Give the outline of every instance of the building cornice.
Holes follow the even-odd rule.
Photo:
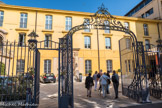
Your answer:
[[[42,8],[30,7],[20,6],[10,5],[4,4],[0,4],[0,6],[1,10],[8,9],[24,11],[31,11],[35,12],[35,11],[39,12],[43,12],[57,14],[64,14],[73,15],[86,17],[90,17],[90,15],[94,15],[94,13],[82,12],[72,11],[62,10],[50,9]],[[116,19],[122,20],[137,21],[152,22],[162,22],[162,20],[154,20],[150,19],[136,18],[132,17],[120,16],[115,16],[115,15],[113,16],[117,18]]]

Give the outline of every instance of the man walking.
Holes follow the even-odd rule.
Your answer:
[[[115,70],[113,71],[112,80],[113,84],[115,93],[115,99],[119,98],[118,97],[118,93],[119,81],[119,77],[116,73]]]
[[[107,83],[108,79],[110,79],[106,74],[105,72],[100,78],[100,81],[103,94],[103,97],[105,97],[107,88]]]
[[[97,77],[97,70],[93,76],[93,79],[95,83],[94,91],[95,90],[96,92],[98,80]]]
[[[110,94],[110,90],[109,90],[111,82],[109,78],[108,80],[107,84],[108,82],[107,87],[107,94]],[[106,75],[110,78],[110,70],[109,72],[108,70]]]
[[[91,97],[91,92],[93,84],[94,86],[93,79],[91,76],[91,73],[88,73],[90,74],[86,77],[85,86],[87,89],[87,97]]]

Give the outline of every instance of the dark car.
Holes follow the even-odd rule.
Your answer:
[[[44,83],[51,82],[55,83],[56,82],[56,78],[54,74],[52,73],[46,73],[40,77],[40,82]]]

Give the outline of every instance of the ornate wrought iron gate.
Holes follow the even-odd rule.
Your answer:
[[[146,65],[145,60],[144,49],[143,42],[138,42],[136,43],[129,37],[125,38],[122,38],[119,42],[120,60],[121,64],[122,78],[122,91],[123,95],[125,95],[136,100],[138,102],[150,102],[149,97],[149,87],[147,77]]]
[[[59,104],[59,108],[66,108],[70,107],[72,108],[74,107],[73,100],[73,57],[72,40],[72,36],[66,36],[68,37],[61,38],[59,41],[59,85],[58,89],[59,87],[58,93],[59,91],[59,100],[58,98]]]
[[[148,85],[146,67],[145,62],[144,47],[142,42],[137,42],[137,39],[135,35],[132,31],[127,28],[124,27],[121,22],[116,20],[116,18],[111,15],[104,6],[103,4],[99,9],[94,15],[90,16],[91,18],[89,21],[87,20],[83,22],[83,24],[76,26],[69,30],[69,32],[64,37],[60,39],[59,44],[59,108],[71,107],[72,108],[74,107],[73,100],[73,67],[72,63],[73,59],[73,54],[72,37],[75,32],[84,29],[92,29],[109,30],[120,31],[126,33],[130,35],[129,37],[132,41],[130,43],[131,47],[129,51],[125,50],[126,46],[122,46],[124,42],[123,43],[124,39],[120,41],[120,51],[121,57],[120,55],[121,61],[121,65],[125,64],[122,62],[125,55],[130,55],[130,59],[131,59],[133,64],[131,76],[125,75],[126,76],[123,75],[124,78],[129,79],[126,81],[131,81],[128,83],[124,81],[123,82],[123,94],[137,100],[138,101],[146,102],[147,101],[148,93]],[[110,23],[105,23],[105,21],[107,21]],[[124,72],[123,67],[122,68],[122,72]]]
[[[162,45],[160,44],[156,45],[158,46],[153,45],[149,45],[149,44],[145,46],[145,50],[146,66],[148,67],[146,67],[148,78],[150,93],[150,95],[156,98],[159,98],[159,100],[162,96]]]
[[[23,106],[21,105],[28,106],[37,107],[37,106],[39,103],[39,60],[39,53],[37,50],[37,41],[35,40],[29,40],[29,42],[28,43],[24,43],[18,42],[20,43],[14,42],[9,42],[9,41],[1,43],[0,46],[0,92],[1,106],[8,106],[6,105],[13,106]]]

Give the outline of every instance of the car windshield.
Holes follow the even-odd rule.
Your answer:
[[[45,76],[47,76],[47,77],[51,75],[47,73]]]
[[[51,72],[51,76],[54,76],[53,72],[52,74]]]

